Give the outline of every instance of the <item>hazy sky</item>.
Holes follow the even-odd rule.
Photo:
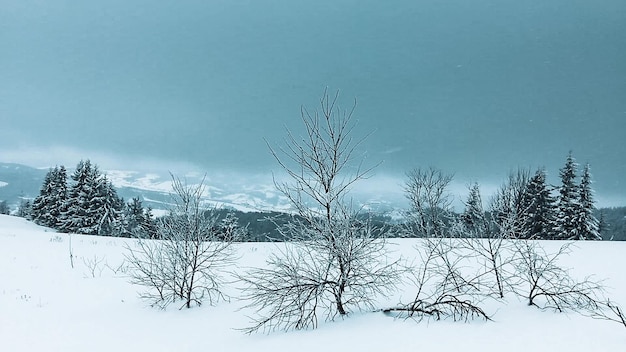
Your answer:
[[[405,171],[414,167],[432,165],[457,174],[459,182],[501,183],[508,171],[518,166],[545,167],[554,180],[570,149],[580,163],[591,162],[598,197],[606,203],[626,203],[626,0],[489,0],[352,1],[332,0],[298,1],[287,0],[107,1],[0,0],[0,161],[20,161],[41,166],[75,162],[84,157],[109,167],[151,167],[176,164],[211,172],[227,170],[241,174],[278,171],[262,138],[279,145],[286,126],[299,133],[300,104],[313,109],[325,87],[342,90],[341,104],[347,107],[357,98],[358,135],[374,131],[362,148],[371,162],[384,161],[377,174],[400,182]]]

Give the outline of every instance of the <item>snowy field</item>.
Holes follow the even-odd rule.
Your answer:
[[[282,333],[246,335],[236,329],[248,326],[247,311],[239,309],[245,304],[236,299],[238,292],[234,285],[226,290],[233,298],[216,306],[203,306],[187,310],[179,310],[173,305],[166,311],[153,308],[137,297],[141,287],[131,285],[120,267],[123,262],[125,247],[131,240],[116,238],[71,235],[71,244],[75,258],[73,269],[69,260],[70,237],[35,225],[20,218],[0,215],[0,351],[221,351],[500,351],[626,351],[626,329],[616,323],[592,319],[573,313],[555,313],[530,307],[514,296],[509,296],[506,303],[494,303],[485,307],[495,320],[490,322],[415,321],[394,319],[381,313],[354,314],[346,319],[321,323],[317,330]],[[587,242],[577,244],[571,255],[561,259],[562,266],[573,268],[573,276],[580,277],[592,274],[605,279],[609,297],[626,307],[626,242]],[[274,248],[272,244],[251,243],[238,245],[240,267],[262,266],[265,256]],[[412,255],[412,245],[418,240],[397,240],[395,249],[408,257]],[[412,298],[413,290],[408,286],[395,296],[382,299],[389,305],[394,305],[401,297]],[[550,250],[556,249],[559,244],[546,242],[544,246]]]

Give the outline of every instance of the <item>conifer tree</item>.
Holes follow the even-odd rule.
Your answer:
[[[49,211],[49,205],[50,195],[52,192],[52,181],[54,169],[50,169],[46,175],[38,196],[34,199],[32,207],[32,218],[35,223],[39,225],[45,226],[52,227],[56,224],[56,220],[52,218],[52,217]]]
[[[559,194],[557,208],[555,232],[555,239],[575,239],[579,237],[578,215],[579,201],[579,187],[576,183],[576,177],[577,165],[570,151],[564,166],[560,171],[561,185],[559,189]]]
[[[5,200],[1,200],[3,201],[0,201],[0,215],[9,215],[10,213],[10,209],[6,201]]]
[[[551,239],[554,237],[555,219],[555,199],[551,196],[551,191],[546,183],[546,175],[545,170],[540,169],[536,171],[535,175],[531,177],[524,193],[524,207],[525,211],[524,222],[524,226],[526,230],[526,234],[525,238],[538,239]]]
[[[68,192],[67,187],[67,171],[65,166],[61,165],[58,169],[53,176],[53,190],[50,202],[52,206],[50,210],[55,222],[51,227],[58,229],[61,224],[61,212],[65,203],[67,199]]]
[[[577,209],[578,213],[576,223],[578,227],[578,237],[575,239],[586,240],[601,240],[602,238],[599,231],[599,223],[593,213],[594,209],[595,209],[593,197],[593,192],[591,188],[591,177],[589,164],[586,164],[584,168],[579,189],[579,200]]]
[[[96,182],[95,193],[89,204],[91,216],[93,217],[95,226],[90,232],[103,236],[120,235],[122,231],[122,214],[124,206],[124,202],[118,195],[113,185],[106,176],[97,175]]]
[[[94,195],[96,180],[98,172],[97,168],[92,166],[90,160],[82,161],[81,159],[71,177],[73,184],[69,187],[67,199],[63,206],[61,224],[60,229],[64,232],[68,232],[87,234],[93,234],[94,223],[89,204]]]
[[[53,228],[59,228],[61,213],[67,197],[67,174],[64,165],[50,170],[46,175],[39,195],[34,199],[31,212],[32,220],[37,224]]]
[[[144,225],[146,221],[144,209],[141,200],[137,197],[133,197],[126,207],[125,214],[124,218],[125,236],[131,236],[148,237],[144,232]]]
[[[599,224],[598,225],[598,231],[600,235],[604,238],[604,234],[608,233],[610,227],[606,219],[605,209],[601,209],[600,212],[600,216],[598,220]]]
[[[153,209],[149,206],[145,208],[144,212],[142,228],[145,232],[148,237],[151,238],[156,238],[157,236],[157,221],[154,216],[152,210]]]
[[[471,187],[464,213],[460,215],[462,223],[467,236],[476,237],[480,237],[484,236],[487,229],[483,207],[478,183],[476,183]]]

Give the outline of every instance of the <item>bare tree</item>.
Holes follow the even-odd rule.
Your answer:
[[[445,174],[440,170],[431,167],[425,170],[417,168],[407,173],[408,180],[405,185],[405,194],[410,203],[409,220],[409,236],[428,237],[443,237],[449,235],[448,230],[448,226],[453,214],[451,207],[452,197],[447,189],[454,176],[450,174]]]
[[[287,225],[280,227],[281,236],[290,240],[283,249],[272,255],[264,268],[253,269],[239,277],[245,285],[243,297],[249,301],[248,308],[254,309],[257,316],[246,332],[314,328],[318,325],[318,313],[328,320],[345,315],[356,309],[372,309],[374,297],[383,292],[394,290],[400,275],[396,262],[388,259],[385,234],[373,227],[369,221],[360,221],[346,196],[351,186],[356,182],[367,177],[372,168],[363,168],[361,160],[353,166],[356,156],[356,149],[364,139],[354,140],[351,135],[354,127],[352,118],[356,103],[348,110],[341,110],[337,103],[338,92],[332,97],[325,91],[320,101],[320,109],[313,114],[302,107],[301,116],[306,132],[305,137],[296,137],[291,131],[287,131],[286,146],[278,149],[269,146],[272,154],[290,178],[292,182],[275,182],[276,186],[291,202],[296,214]]]
[[[493,220],[497,226],[501,236],[505,238],[526,238],[529,231],[527,227],[526,220],[527,209],[524,200],[525,193],[530,177],[530,171],[526,169],[520,169],[510,173],[507,182],[501,186],[492,199],[490,207],[491,213]]]
[[[130,274],[132,282],[147,287],[147,291],[143,293],[142,297],[163,308],[176,301],[183,301],[182,307],[190,308],[194,304],[199,305],[208,300],[209,304],[226,297],[221,289],[225,279],[223,274],[235,260],[235,250],[232,244],[239,236],[238,229],[221,225],[222,220],[214,209],[207,209],[202,206],[202,197],[205,187],[203,183],[191,187],[172,175],[173,198],[175,205],[170,214],[157,224],[157,240],[145,239],[145,235],[139,234],[134,247],[129,247],[126,257],[130,265]]]

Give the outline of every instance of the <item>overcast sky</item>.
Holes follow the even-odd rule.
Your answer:
[[[65,163],[71,166],[84,157],[110,168],[193,168],[203,171],[259,175],[278,170],[262,138],[280,145],[285,126],[299,132],[300,105],[314,109],[325,87],[341,90],[341,104],[348,108],[357,97],[357,135],[374,132],[361,149],[372,163],[384,160],[376,175],[398,186],[407,169],[430,165],[455,173],[460,183],[499,184],[510,170],[519,166],[535,168],[545,166],[554,183],[569,149],[580,163],[591,163],[598,197],[606,204],[626,203],[626,0],[486,0],[354,1],[331,0],[297,1],[286,0],[106,1],[0,0],[0,160],[43,166]]]

